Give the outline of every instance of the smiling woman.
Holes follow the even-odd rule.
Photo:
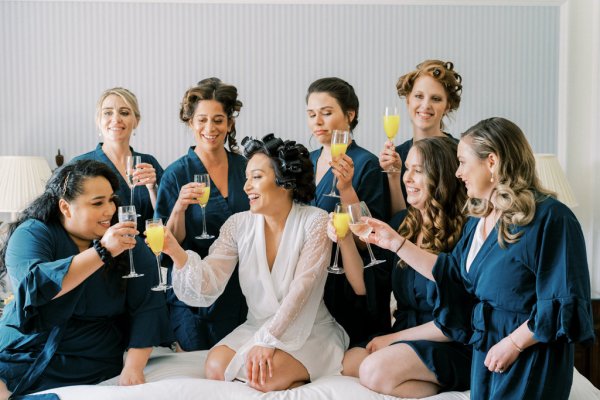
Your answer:
[[[238,213],[230,217],[222,227],[219,237],[211,247],[207,256],[203,257],[192,251],[185,251],[168,231],[163,251],[174,259],[173,284],[177,296],[192,306],[205,307],[213,303],[223,292],[239,261],[239,281],[248,304],[247,320],[211,349],[206,362],[206,375],[208,379],[227,380],[240,379],[248,382],[250,386],[264,392],[292,388],[323,376],[340,373],[343,353],[348,344],[348,337],[328,312],[322,299],[331,244],[326,237],[327,214],[323,210],[304,204],[314,197],[314,188],[312,166],[305,147],[292,141],[285,142],[271,134],[260,140],[244,139],[245,154],[249,159],[246,171],[247,180],[244,189],[250,200],[250,211]]]
[[[223,82],[217,78],[206,78],[184,93],[179,114],[180,120],[191,130],[196,144],[188,149],[187,154],[172,163],[165,171],[158,193],[156,216],[163,219],[181,246],[187,250],[192,250],[204,257],[223,224],[229,216],[248,209],[248,198],[243,191],[244,173],[247,161],[238,152],[236,137],[235,120],[242,107],[236,87]],[[233,278],[224,291],[224,295],[208,307],[190,307],[179,300],[173,291],[168,293],[171,324],[175,334],[179,350],[190,351],[210,348],[245,320],[247,309],[237,278]],[[206,175],[210,177],[209,188],[202,187],[205,183],[194,182],[194,175]],[[206,195],[208,200],[202,208],[198,202]],[[208,235],[202,235],[205,220]],[[167,266],[171,266],[171,260],[166,257]],[[237,277],[237,267],[233,275]]]
[[[170,340],[164,295],[148,290],[157,277],[152,265],[152,254],[139,238],[133,222],[113,223],[116,209],[115,192],[118,187],[117,177],[105,164],[92,160],[82,160],[70,163],[57,170],[50,179],[43,194],[34,201],[9,228],[7,243],[0,248],[0,269],[6,268],[14,288],[15,298],[6,308],[0,327],[0,399],[2,384],[16,395],[63,386],[97,383],[120,374],[120,385],[144,383],[143,369],[153,347]],[[124,251],[132,248],[136,265],[145,276],[126,282],[120,277],[129,269]],[[128,356],[123,364],[123,352],[128,349]]]
[[[136,96],[127,89],[116,87],[103,92],[96,105],[96,121],[100,136],[102,140],[93,151],[77,156],[74,160],[92,159],[103,162],[115,172],[119,183],[116,193],[123,204],[134,205],[139,216],[137,228],[141,233],[144,229],[144,221],[153,217],[154,207],[156,202],[157,186],[160,182],[163,170],[159,163],[152,155],[136,152],[130,145],[131,138],[141,119],[139,108]],[[127,160],[131,156],[139,157],[140,162],[133,165],[133,172],[128,171]]]

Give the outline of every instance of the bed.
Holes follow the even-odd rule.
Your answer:
[[[261,393],[240,382],[229,382],[213,381],[204,379],[203,365],[208,351],[184,353],[173,353],[168,349],[156,348],[145,370],[147,384],[125,387],[117,386],[116,377],[98,385],[86,385],[66,387],[47,391],[58,394],[61,400],[106,400],[131,400],[135,399],[154,400],[184,400],[209,399],[213,400],[236,399],[298,400],[345,400],[349,399],[368,400],[395,400],[395,397],[377,394],[364,387],[354,378],[339,376],[324,377],[299,388],[279,392]],[[600,391],[575,369],[570,400],[583,400],[600,399]],[[469,399],[469,391],[465,392],[449,392],[430,397],[429,400],[462,400]]]

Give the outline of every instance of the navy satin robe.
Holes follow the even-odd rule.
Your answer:
[[[357,295],[354,291],[344,275],[329,274],[326,283],[324,298],[326,304],[330,312],[346,331],[350,338],[350,346],[363,342],[376,333],[390,330],[391,320],[389,304],[391,291],[390,282],[390,269],[388,263],[381,263],[365,270],[364,278],[367,289],[367,295]],[[360,200],[366,203],[373,217],[383,220],[388,218],[388,199],[387,181],[376,156],[358,145],[353,141],[347,149],[346,153],[354,162],[354,175],[352,181],[352,185]],[[336,204],[341,200],[324,195],[331,191],[333,175],[330,168],[317,185],[315,198],[310,204],[323,209],[328,212],[333,212]],[[321,153],[322,148],[309,153],[316,173],[317,161]],[[366,265],[369,261],[368,254],[365,249],[363,257]],[[343,267],[342,257],[339,257],[338,264]]]
[[[432,272],[436,281],[438,298],[434,310],[436,324],[446,335],[458,341],[473,344],[473,358],[471,378],[471,399],[568,399],[572,383],[575,342],[591,342],[594,338],[590,293],[590,283],[584,238],[580,225],[575,216],[565,205],[552,198],[547,198],[537,204],[534,219],[528,225],[514,229],[523,233],[519,241],[501,248],[497,241],[497,229],[492,230],[466,272],[466,261],[479,219],[472,219],[466,224],[461,239],[451,254],[440,254]],[[489,349],[526,321],[538,343],[525,349],[511,366],[502,373],[490,372],[483,363]]]
[[[186,351],[209,349],[247,319],[247,305],[239,284],[237,267],[224,292],[215,303],[208,307],[191,307],[180,301],[172,291],[167,292],[172,327],[179,345]],[[218,235],[222,225],[232,214],[250,209],[248,198],[244,190],[246,161],[244,157],[238,154],[228,152],[228,197],[224,198],[212,181],[209,201],[206,206],[206,225],[208,233],[214,235],[215,239],[195,239],[202,231],[202,212],[199,205],[190,205],[185,212],[185,222],[186,236],[181,244],[184,249],[194,251],[202,257],[206,257],[209,248]],[[182,186],[193,181],[193,175],[208,173],[192,146],[186,155],[173,162],[165,171],[159,189],[155,216],[161,218],[166,223],[177,200]],[[171,268],[171,260],[165,256],[163,262]]]
[[[57,223],[47,225],[37,220],[27,220],[18,227],[9,240],[6,257],[7,268],[16,299],[6,307],[0,326],[0,377],[11,391],[18,389],[16,394],[28,393],[63,386],[83,384],[94,384],[119,375],[123,367],[123,354],[127,348],[147,348],[172,341],[164,293],[151,291],[150,287],[157,283],[158,277],[155,257],[141,238],[137,237],[137,244],[133,251],[136,270],[146,275],[139,278],[124,280],[121,272],[114,267],[101,267],[76,288],[58,298],[52,299],[61,289],[62,282],[75,255],[79,254],[78,248],[61,225]],[[23,378],[29,381],[16,387]]]

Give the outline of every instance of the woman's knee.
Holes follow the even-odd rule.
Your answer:
[[[224,373],[231,359],[226,351],[219,351],[219,349],[214,349],[209,352],[205,364],[205,374],[207,379],[218,380],[224,380]]]
[[[393,385],[390,385],[392,378],[387,372],[387,371],[375,357],[369,356],[363,360],[359,367],[359,382],[364,386],[376,392],[386,394],[390,392],[393,388]]]

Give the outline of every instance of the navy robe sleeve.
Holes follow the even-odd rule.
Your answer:
[[[137,272],[143,273],[144,277],[127,280],[127,296],[126,303],[127,311],[130,317],[130,334],[128,348],[144,348],[158,345],[172,341],[173,337],[170,329],[166,305],[165,293],[150,290],[158,281],[158,271],[155,257],[141,238],[137,237],[137,242],[134,252],[134,261]]]
[[[477,219],[471,218],[465,225],[461,238],[451,253],[440,253],[434,265],[432,273],[435,283],[435,293],[430,293],[430,301],[433,305],[434,324],[448,337],[455,341],[468,344],[473,334],[471,320],[473,308],[477,302],[476,298],[466,286],[461,271],[461,267],[469,251],[472,234],[477,224]]]
[[[10,325],[22,332],[42,331],[67,320],[70,316],[73,309],[69,304],[72,297],[77,296],[76,289],[55,300],[52,299],[61,291],[63,278],[68,271],[72,261],[72,256],[56,260],[53,257],[57,236],[46,226],[37,220],[29,220],[20,225],[11,236],[7,249],[6,258],[6,263],[11,282],[15,292],[15,300],[9,310],[11,317],[9,321]],[[56,303],[65,303],[65,307],[54,307],[51,319],[46,321],[47,313],[40,313],[40,309],[52,302]]]
[[[552,200],[547,215],[537,237],[525,237],[521,240],[529,240],[532,246],[538,246],[535,265],[537,299],[529,318],[528,326],[536,339],[542,342],[551,342],[562,338],[570,342],[591,342],[594,338],[591,304],[589,272],[588,270],[584,237],[579,223],[571,211],[561,203]]]

